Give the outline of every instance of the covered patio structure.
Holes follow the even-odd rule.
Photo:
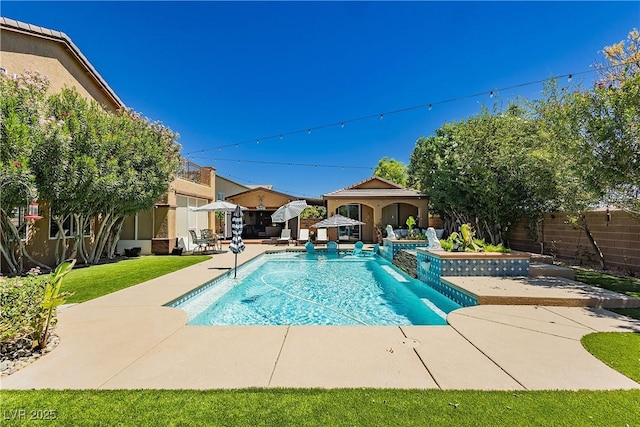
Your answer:
[[[390,224],[394,228],[406,228],[406,221],[409,216],[413,216],[416,222],[415,228],[425,228],[429,226],[428,196],[416,190],[405,188],[388,180],[375,176],[339,190],[323,195],[323,199],[327,208],[327,215],[330,216],[337,213],[365,223],[364,225],[351,227],[347,229],[342,227],[329,230],[329,240],[339,240],[371,242],[376,240],[376,227],[383,229]]]

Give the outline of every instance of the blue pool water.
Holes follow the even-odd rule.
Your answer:
[[[265,254],[238,269],[237,280],[231,275],[202,288],[195,295],[182,298],[170,305],[185,310],[189,317],[189,325],[446,325],[446,314],[461,306],[420,281],[412,278],[399,270],[381,256],[361,257],[342,254],[309,254],[298,252],[286,252],[275,254]]]

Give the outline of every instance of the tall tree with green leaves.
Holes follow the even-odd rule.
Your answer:
[[[26,207],[27,200],[36,198],[38,194],[34,177],[30,168],[30,159],[34,148],[41,140],[41,128],[45,119],[46,101],[46,92],[50,84],[46,77],[36,72],[28,72],[11,77],[0,72],[0,259],[12,274],[23,273],[23,258],[27,259],[33,264],[46,267],[32,258],[29,254],[22,235],[13,220],[15,212]]]
[[[526,117],[522,108],[512,103],[504,112],[490,113],[486,108],[479,114],[462,121],[443,125],[434,136],[419,139],[411,156],[409,174],[422,191],[429,195],[432,208],[439,213],[449,231],[455,231],[462,223],[473,223],[476,227],[478,236],[494,243],[505,243],[514,224],[524,216],[538,217],[551,208],[557,190],[553,166],[541,129],[536,121]]]
[[[379,162],[374,172],[374,176],[377,176],[393,182],[402,186],[406,186],[408,181],[408,167],[404,164],[392,158],[390,159],[385,156]]]

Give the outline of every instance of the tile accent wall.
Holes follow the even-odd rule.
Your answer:
[[[428,247],[428,241],[393,241],[384,237],[383,241],[383,245],[380,249],[380,252],[383,257],[389,261],[392,262],[397,253],[402,250],[414,250],[419,247]]]

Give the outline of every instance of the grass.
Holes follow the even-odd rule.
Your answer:
[[[637,382],[640,382],[640,333],[624,332],[600,332],[584,336],[581,341],[585,348],[599,359],[612,368],[632,379]]]
[[[596,271],[579,269],[575,269],[575,279],[587,284],[596,286],[613,291],[631,296],[636,298],[640,298],[640,279],[629,277],[624,277],[616,276]]]
[[[627,295],[636,298],[640,298],[640,279],[629,277],[625,277],[617,276],[596,271],[574,268],[575,272],[575,279],[584,283],[613,291]],[[627,308],[623,309],[608,309],[611,311],[637,319],[640,319],[640,308]]]
[[[98,265],[85,268],[73,269],[65,278],[62,285],[62,290],[75,293],[67,299],[66,303],[79,303],[111,293],[175,271],[210,259],[210,256],[203,255],[195,256],[145,256],[138,258],[128,259],[114,263]]]
[[[622,391],[560,391],[492,392],[470,391],[347,389],[328,390],[310,389],[248,389],[244,390],[212,390],[208,391],[180,390],[53,391],[49,390],[0,392],[5,420],[14,413],[11,425],[27,425],[33,422],[29,417],[40,414],[55,414],[55,425],[110,426],[170,425],[189,426],[378,426],[390,425],[401,426],[539,426],[543,425],[564,426],[634,426],[640,421],[640,390]],[[25,420],[16,420],[20,410],[24,410]]]

